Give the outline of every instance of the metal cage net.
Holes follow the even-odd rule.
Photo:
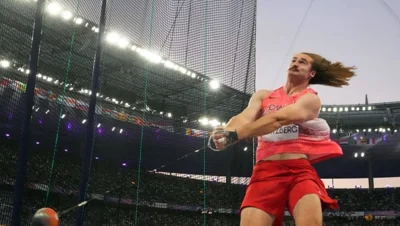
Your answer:
[[[67,9],[63,3],[51,1],[44,4],[40,54],[40,59],[37,70],[30,130],[30,142],[28,148],[27,174],[24,185],[29,197],[22,201],[21,224],[28,224],[34,213],[41,207],[52,207],[58,211],[69,207],[78,201],[76,196],[79,186],[82,157],[85,147],[85,139],[86,130],[84,123],[87,117],[88,95],[79,88],[83,86],[90,86],[93,60],[95,46],[96,32],[90,29],[96,24],[81,17],[80,1],[70,2]],[[14,60],[10,68],[16,72],[11,76],[5,76],[13,84],[22,84],[13,91],[25,92],[21,87],[26,87],[26,77],[32,75],[29,71],[29,62],[26,58],[29,54],[32,38],[32,26],[36,9],[38,4],[34,1],[7,1],[2,8],[5,18],[3,26],[12,28],[14,33],[3,32],[9,37],[2,42],[5,45],[19,47],[18,51],[9,52],[9,57]],[[14,109],[10,114],[22,114],[24,103],[20,102],[9,103]],[[62,217],[66,224],[71,218],[74,223],[74,213]],[[99,15],[99,8],[92,8],[91,13]],[[15,124],[15,129],[19,132],[21,125]],[[2,94],[2,100],[6,100]],[[14,165],[11,169],[16,169]]]
[[[139,225],[154,221],[167,222],[160,214],[149,214],[149,208],[157,213],[163,212],[165,208],[186,216],[181,218],[178,222],[183,222],[189,217],[195,221],[194,225],[217,224],[211,214],[215,209],[222,208],[221,212],[231,212],[238,208],[244,193],[246,181],[232,181],[232,176],[245,176],[251,169],[253,161],[253,143],[239,144],[232,152],[215,153],[205,147],[205,143],[213,127],[224,123],[233,115],[239,113],[247,104],[250,93],[254,92],[254,55],[255,1],[214,2],[182,1],[142,1],[134,2],[110,2],[109,6],[105,48],[123,57],[116,68],[103,76],[102,91],[115,97],[112,102],[126,108],[123,114],[111,117],[129,123],[116,125],[116,121],[107,122],[107,131],[115,128],[117,136],[108,134],[119,140],[108,147],[119,150],[120,154],[113,153],[115,159],[121,158],[120,165],[132,173],[132,187],[122,194],[128,203],[133,202],[135,210],[124,216]],[[234,224],[239,221],[234,214],[227,215],[222,224]]]
[[[34,16],[34,10],[25,6],[24,2],[10,1],[0,1],[0,24],[1,28],[0,41],[1,50],[0,55],[0,119],[1,123],[0,130],[0,158],[1,170],[0,174],[1,188],[1,209],[0,224],[9,225],[11,221],[11,213],[13,205],[13,183],[17,173],[17,155],[19,147],[18,142],[20,138],[20,132],[24,119],[23,107],[25,104],[26,79],[29,72],[23,69],[23,65],[29,62],[31,40]]]
[[[100,43],[103,50],[101,54],[99,88],[95,94],[92,89],[97,39],[99,35],[102,0],[66,0],[62,1],[47,1],[44,5],[41,44],[31,120],[27,168],[21,216],[22,225],[28,223],[37,209],[48,206],[60,213],[83,200],[91,200],[88,204],[60,216],[60,225],[74,224],[81,212],[84,216],[82,225],[145,225],[149,223],[175,225],[189,222],[193,225],[238,225],[237,210],[244,195],[246,179],[253,166],[254,142],[243,142],[227,152],[213,152],[205,146],[213,127],[226,123],[229,118],[243,110],[254,90],[255,70],[255,1],[151,1],[107,1],[105,31]],[[19,135],[24,115],[24,91],[27,81],[33,25],[37,1],[1,1],[2,51],[1,113],[2,127],[2,160],[9,170],[2,175],[5,203],[12,208],[12,180],[16,175]],[[3,214],[1,223],[11,223],[11,210],[7,209]],[[5,59],[13,63],[4,68]],[[90,106],[94,106],[93,115],[89,114]],[[89,139],[90,130],[93,130],[93,139]],[[89,103],[96,98],[95,106]]]

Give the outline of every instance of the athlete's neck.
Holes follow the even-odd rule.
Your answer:
[[[292,95],[297,94],[301,92],[308,87],[308,83],[304,83],[296,84],[288,80],[283,88],[283,92],[284,91],[286,95]]]

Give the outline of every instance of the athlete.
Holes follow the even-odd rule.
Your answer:
[[[294,218],[296,226],[322,226],[322,212],[323,208],[338,209],[337,201],[330,198],[327,193],[324,185],[311,164],[330,158],[342,156],[343,152],[338,144],[330,140],[330,129],[325,120],[318,118],[321,105],[317,92],[308,87],[311,83],[336,87],[348,86],[348,82],[355,74],[355,67],[346,67],[340,62],[333,63],[319,55],[311,53],[299,53],[294,56],[288,69],[286,85],[275,90],[260,90],[253,94],[246,109],[239,114],[231,118],[225,127],[219,127],[214,130],[212,138],[218,150],[223,150],[228,146],[247,138],[258,137],[258,146],[256,152],[256,163],[240,210],[241,220],[240,226],[277,226],[282,225],[285,207]]]

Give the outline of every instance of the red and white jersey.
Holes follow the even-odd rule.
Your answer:
[[[326,121],[317,117],[316,119],[299,124],[294,124],[283,126],[274,132],[258,137],[258,147],[256,153],[256,160],[257,162],[270,156],[283,153],[291,153],[306,154],[308,157],[310,162],[313,163],[321,161],[330,158],[341,156],[343,155],[341,147],[335,142],[330,139],[330,128]],[[263,100],[262,107],[262,115],[266,115],[276,111],[289,105],[295,103],[298,98],[307,93],[312,93],[317,94],[317,92],[310,88],[308,88],[297,94],[290,96],[286,95],[282,87],[273,91]]]

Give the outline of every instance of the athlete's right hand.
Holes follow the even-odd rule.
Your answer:
[[[221,132],[225,130],[225,127],[219,126],[220,127],[215,127],[211,136],[211,138],[213,141],[217,150],[221,150],[225,149],[227,142],[226,138]]]

